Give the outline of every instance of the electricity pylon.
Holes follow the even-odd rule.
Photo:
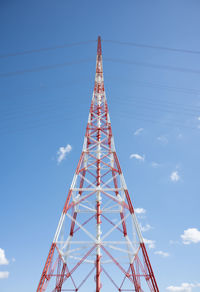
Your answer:
[[[54,238],[38,285],[37,292],[50,291],[54,292],[69,291],[106,291],[129,291],[144,292],[148,291],[159,292],[155,277],[151,265],[140,229],[115,149],[104,86],[102,59],[101,38],[98,38],[95,83],[82,152],[74,175]]]

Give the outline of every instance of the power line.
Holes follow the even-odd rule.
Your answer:
[[[142,107],[142,109],[147,109],[155,111],[160,111],[178,114],[191,116],[197,118],[200,114],[200,106],[193,106],[185,104],[155,99],[156,98],[129,96],[124,96],[116,97],[115,95],[115,103],[120,104],[123,106],[128,106],[130,108],[134,105],[138,107]],[[46,113],[51,109],[54,111],[60,110],[60,106],[62,106],[61,110],[68,107],[73,104],[73,100],[70,98],[65,97],[67,96],[62,96],[67,102],[67,106],[64,104],[58,104],[57,99],[53,98],[46,100],[42,100],[39,102],[30,105],[26,104],[21,104],[23,105],[18,104],[18,106],[11,110],[5,109],[1,111],[1,116],[2,120],[8,120],[19,117],[23,116],[30,116],[31,113],[36,114],[41,112]]]
[[[140,119],[144,121],[150,121],[165,125],[172,127],[176,127],[181,128],[190,129],[198,131],[200,131],[198,127],[198,125],[193,123],[194,126],[191,125],[191,121],[185,120],[178,120],[173,118],[173,119],[168,117],[168,118],[161,116],[163,117],[158,117],[156,121],[155,119],[155,115],[151,116],[149,112],[147,114],[136,111],[133,111],[137,109],[131,109],[129,106],[128,110],[123,110],[121,107],[117,109],[117,116],[123,115],[122,116],[127,118],[129,117],[133,119]],[[129,111],[132,110],[131,112]],[[190,124],[187,123],[189,122]]]
[[[195,115],[191,113],[187,113],[180,111],[178,113],[177,109],[160,107],[155,107],[155,105],[151,104],[147,104],[143,103],[139,104],[136,102],[131,104],[127,103],[125,108],[124,106],[123,108],[124,103],[121,102],[121,110],[127,111],[131,112],[132,110],[137,111],[136,114],[143,112],[141,113],[145,112],[145,116],[147,115],[154,114],[152,113],[153,111],[155,116],[156,112],[160,117],[167,114],[171,116],[176,123],[176,121],[181,122],[178,120],[174,120],[174,116],[175,118],[179,118],[181,117],[186,118],[188,117],[194,121],[196,120],[197,121],[198,116],[197,114]]]
[[[22,124],[24,125],[21,128],[20,126],[17,128],[5,128],[1,127],[0,129],[0,133],[1,135],[6,134],[14,134],[19,132],[23,132],[32,129],[36,129],[44,126],[49,127],[50,123],[51,124],[55,125],[55,121],[71,120],[75,119],[75,117],[73,113],[66,114],[66,112],[64,116],[60,116],[60,113],[55,120],[55,116],[52,117],[52,116],[49,117],[44,119],[44,118],[38,120],[38,119],[34,121],[30,121],[31,123]]]
[[[131,101],[136,101],[140,103],[142,102],[146,103],[144,104],[148,103],[161,106],[173,108],[171,109],[181,109],[187,112],[194,112],[199,113],[200,111],[200,106],[193,105],[193,106],[189,104],[189,105],[187,104],[179,103],[166,100],[153,98],[149,97],[129,96],[123,97],[125,96],[122,96],[118,98],[121,99],[125,102],[128,101],[133,102]]]
[[[185,49],[175,48],[166,47],[162,46],[158,46],[146,44],[137,43],[133,42],[127,42],[112,40],[103,40],[103,42],[111,43],[116,44],[131,46],[137,47],[141,48],[154,49],[165,51],[168,51],[182,53],[195,54],[199,55],[200,53],[200,51],[196,50]]]
[[[33,87],[26,90],[27,88],[23,88],[23,90],[15,91],[15,95],[10,94],[8,93],[4,93],[0,95],[1,97],[1,99],[14,99],[22,96],[26,96],[28,97],[39,92],[42,92],[43,94],[49,91],[52,93],[52,90],[58,90],[62,88],[68,87],[72,85],[73,86],[85,82],[84,79],[88,81],[87,75],[86,77],[85,75],[81,77],[79,76],[74,79],[68,80],[70,79],[67,79],[61,82],[53,83],[51,82],[52,87],[46,84],[41,84],[43,85]],[[55,99],[55,97],[50,96],[51,100],[52,98]],[[56,98],[60,98],[58,97],[60,96],[56,97]],[[49,96],[48,99],[49,101]]]
[[[117,103],[119,103],[121,98],[122,100],[122,104],[127,104],[130,106],[134,103],[137,105],[150,106],[150,110],[151,109],[155,110],[158,108],[164,109],[165,111],[170,110],[170,112],[174,112],[182,114],[186,114],[194,116],[199,116],[200,114],[200,107],[198,106],[192,106],[189,104],[184,104],[175,102],[171,102],[167,100],[151,98],[147,97],[126,96],[120,97],[115,97]],[[24,111],[29,113],[35,110],[39,107],[41,112],[41,107],[45,106],[45,109],[48,109],[52,107],[56,108],[57,106],[57,99],[55,103],[55,98],[51,96],[51,99],[45,100],[40,100],[39,104],[38,102],[30,105],[22,104],[21,105],[18,103],[13,110],[5,109],[1,108],[1,116],[4,117],[12,117],[17,115],[15,114],[20,114]],[[72,101],[69,97],[68,102],[69,103]],[[151,108],[152,105],[153,108]]]
[[[6,73],[0,73],[0,77],[9,77],[18,75],[22,75],[26,73],[30,73],[44,71],[53,69],[60,68],[68,66],[80,64],[85,63],[93,62],[95,60],[89,59],[83,59],[85,60],[81,60],[70,62],[66,62],[58,64],[50,65],[43,66],[30,69],[20,70],[15,71]]]
[[[125,64],[132,65],[147,67],[157,69],[173,71],[180,72],[191,73],[196,74],[200,74],[200,70],[190,69],[181,67],[177,67],[166,65],[161,65],[144,62],[140,62],[132,60],[128,60],[109,58],[104,58],[104,61],[112,62],[117,63],[121,63]],[[29,69],[21,70],[5,73],[0,73],[0,78],[5,77],[9,77],[18,75],[22,75],[26,73],[30,73],[44,71],[74,65],[78,64],[85,63],[93,62],[94,60],[90,58],[87,58],[89,59],[85,59],[71,62],[66,62],[58,64],[50,65],[43,66]]]
[[[97,41],[95,40],[87,40],[89,41],[85,41],[74,43],[68,43],[60,45],[48,47],[41,48],[37,49],[27,50],[19,52],[12,53],[6,54],[2,54],[1,53],[0,58],[5,58],[17,56],[26,55],[30,54],[43,52],[57,50],[57,49],[61,49],[75,46],[84,45],[91,43],[93,43]]]
[[[155,69],[167,70],[169,71],[182,72],[187,73],[200,74],[200,70],[190,69],[182,67],[177,67],[173,66],[165,65],[154,64],[146,62],[140,62],[132,60],[117,59],[113,58],[104,58],[104,62],[105,61],[116,63],[121,63],[131,65],[133,65],[147,67]]]
[[[66,43],[64,44],[47,47],[40,48],[36,49],[26,50],[18,52],[3,54],[0,55],[0,59],[11,57],[26,55],[36,53],[51,51],[55,50],[60,49],[77,46],[84,45],[92,43],[96,43],[96,40],[90,40],[86,41],[82,41],[73,43]],[[158,46],[133,42],[126,42],[114,40],[103,40],[103,42],[104,42],[122,45],[131,46],[142,48],[151,49],[155,49],[165,51],[178,52],[182,53],[195,54],[199,55],[200,51],[196,50],[186,49],[174,48],[162,46]]]
[[[158,104],[157,102],[151,102],[147,102],[140,100],[135,100],[128,98],[123,97],[123,101],[118,100],[121,98],[116,98],[116,102],[119,106],[115,110],[120,109],[119,115],[124,114],[128,116],[129,115],[134,119],[138,116],[144,119],[148,118],[152,119],[152,114],[151,113],[152,110],[160,114],[161,112],[165,113],[176,114],[175,118],[177,118],[180,113],[183,117],[187,116],[191,116],[193,119],[193,121],[197,120],[197,112],[191,109],[190,113],[186,108],[179,108],[179,104],[170,103],[166,107],[166,103],[162,103]],[[62,108],[54,106],[58,104],[50,103],[43,103],[41,108],[41,104],[38,105],[38,107],[34,108],[30,105],[29,108],[22,108],[20,107],[18,112],[7,113],[7,115],[1,115],[1,120],[2,128],[1,129],[2,131],[5,125],[4,122],[8,122],[15,121],[19,120],[19,122],[23,122],[24,117],[27,125],[27,121],[32,122],[38,121],[38,117],[40,121],[45,121],[49,119],[56,118],[54,117],[65,115],[70,117],[71,112],[71,108],[67,105],[63,105]],[[181,121],[180,119],[174,119],[168,118],[167,123],[171,125],[181,127],[185,127],[184,124],[187,120]],[[148,111],[147,113],[143,113],[143,111]],[[178,108],[174,108],[174,106],[178,106]],[[187,128],[191,128],[190,124]],[[155,115],[153,115],[153,118],[155,118]],[[66,108],[68,110],[66,113]],[[196,129],[195,127],[192,128]]]
[[[178,87],[173,85],[156,83],[151,82],[142,80],[143,81],[130,79],[124,79],[120,76],[115,76],[111,75],[110,77],[109,75],[109,79],[120,80],[121,83],[123,81],[133,83],[137,86],[148,87],[152,88],[161,89],[178,92],[183,92],[181,93],[199,96],[200,94],[200,89],[189,88],[183,87]],[[45,85],[41,87],[35,87],[30,90],[26,92],[17,92],[15,91],[16,96],[11,96],[8,94],[1,96],[1,98],[12,98],[20,95],[21,96],[28,96],[35,93],[35,92],[42,91],[48,91],[54,89],[58,89],[63,88],[67,86],[72,85],[83,82],[83,77],[79,78],[81,77],[75,79],[62,82],[62,83],[53,84],[53,86]],[[195,109],[197,108],[195,105]]]
[[[148,122],[157,124],[169,127],[173,127],[183,129],[181,128],[188,130],[193,130],[197,132],[200,132],[199,128],[196,126],[197,127],[191,126],[183,125],[183,123],[179,123],[179,121],[176,121],[167,119],[163,121],[159,119],[155,120],[155,119],[148,116],[139,114],[140,113],[134,113],[120,112],[116,115],[119,116],[121,115],[121,117],[127,119],[127,118],[131,118],[133,120],[140,120],[144,122]]]
[[[148,107],[155,110],[157,109],[159,110],[160,109],[172,112],[190,115],[195,116],[200,115],[200,107],[185,107],[188,105],[182,106],[182,104],[170,102],[160,102],[157,100],[149,98],[142,99],[137,97],[121,97],[122,101],[121,100],[121,104],[127,105],[126,104],[130,107],[131,104],[134,104],[142,106]],[[119,103],[118,99],[117,102],[118,103]]]
[[[0,134],[13,134],[17,132],[26,131],[31,129],[35,129],[40,127],[47,126],[49,127],[50,124],[55,124],[56,121],[67,120],[72,120],[78,118],[71,112],[67,113],[67,115],[66,112],[61,115],[61,113],[51,115],[44,118],[45,117],[40,117],[39,120],[37,119],[33,121],[29,121],[32,123],[23,123],[23,127],[18,127],[18,129],[8,128],[7,129],[2,127],[0,129]],[[117,116],[118,117],[125,118],[129,118],[133,120],[140,120],[144,122],[153,123],[169,127],[175,127],[182,128],[188,130],[194,130],[198,132],[200,130],[196,127],[188,125],[185,125],[180,121],[172,119],[165,119],[164,121],[160,119],[155,119],[155,116],[151,116],[144,114],[146,115],[137,112],[133,112],[123,111],[120,107],[119,112],[115,110],[113,117]]]
[[[200,93],[200,89],[188,88],[184,87],[180,87],[172,85],[156,83],[151,82],[147,81],[133,80],[134,79],[128,80],[130,79],[124,79],[123,77],[119,76],[115,76],[111,75],[113,76],[109,76],[109,79],[117,79],[121,81],[119,82],[125,81],[133,83],[139,86],[146,86],[146,87],[162,89],[178,92],[181,92],[187,94],[198,95],[199,97]]]

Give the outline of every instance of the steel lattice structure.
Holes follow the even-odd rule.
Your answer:
[[[98,38],[95,83],[82,152],[76,170],[50,250],[38,285],[37,292],[50,291],[54,292],[67,291],[134,291],[138,292],[147,291],[159,292],[159,291],[139,226],[115,149],[104,86],[101,43],[100,36]]]

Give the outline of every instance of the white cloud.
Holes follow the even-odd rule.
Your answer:
[[[58,157],[57,158],[57,162],[59,163],[66,157],[67,153],[71,152],[72,148],[73,147],[69,144],[68,143],[66,147],[60,147],[57,153]]]
[[[143,156],[142,156],[138,154],[131,154],[130,157],[130,159],[135,158],[136,159],[144,162],[145,158],[144,154]]]
[[[0,279],[3,279],[8,278],[9,274],[9,272],[7,271],[0,271]]]
[[[171,240],[170,239],[169,244],[173,245],[180,244],[180,242],[179,241]]]
[[[157,140],[161,143],[165,145],[168,143],[168,139],[166,135],[162,135],[162,136],[157,137]]]
[[[154,254],[159,255],[163,257],[169,257],[169,253],[161,251],[155,251]]]
[[[152,167],[156,168],[160,166],[160,164],[158,164],[158,163],[153,161],[151,164]]]
[[[178,171],[173,171],[170,176],[171,181],[176,182],[180,180],[180,175],[179,177]]]
[[[134,133],[135,136],[136,134],[136,136],[140,134],[141,134],[141,133],[144,129],[145,128],[141,128],[137,129]]]
[[[181,236],[183,243],[183,244],[188,245],[192,243],[199,243],[200,241],[200,231],[198,229],[194,228],[190,228],[186,230],[184,230],[184,234],[181,235]]]
[[[192,284],[194,283],[182,283],[181,286],[170,286],[166,288],[166,290],[174,292],[192,292],[193,288],[195,288],[200,287],[200,283]]]
[[[152,229],[152,226],[148,224],[144,225],[146,226],[142,226],[141,224],[140,228],[141,226],[141,231],[144,232],[148,231],[148,230]]]
[[[154,249],[155,247],[155,241],[153,240],[148,239],[144,238],[144,243],[147,244],[150,249]]]
[[[4,249],[0,248],[0,265],[8,265],[9,263],[9,262],[6,258]]]
[[[136,214],[145,214],[146,212],[147,211],[143,208],[135,208],[134,210]]]
[[[200,121],[200,116],[196,118],[198,119],[196,120]]]

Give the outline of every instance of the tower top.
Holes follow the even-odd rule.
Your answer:
[[[102,55],[101,42],[101,38],[102,37],[98,36],[98,41],[97,50],[97,54],[98,56]]]

